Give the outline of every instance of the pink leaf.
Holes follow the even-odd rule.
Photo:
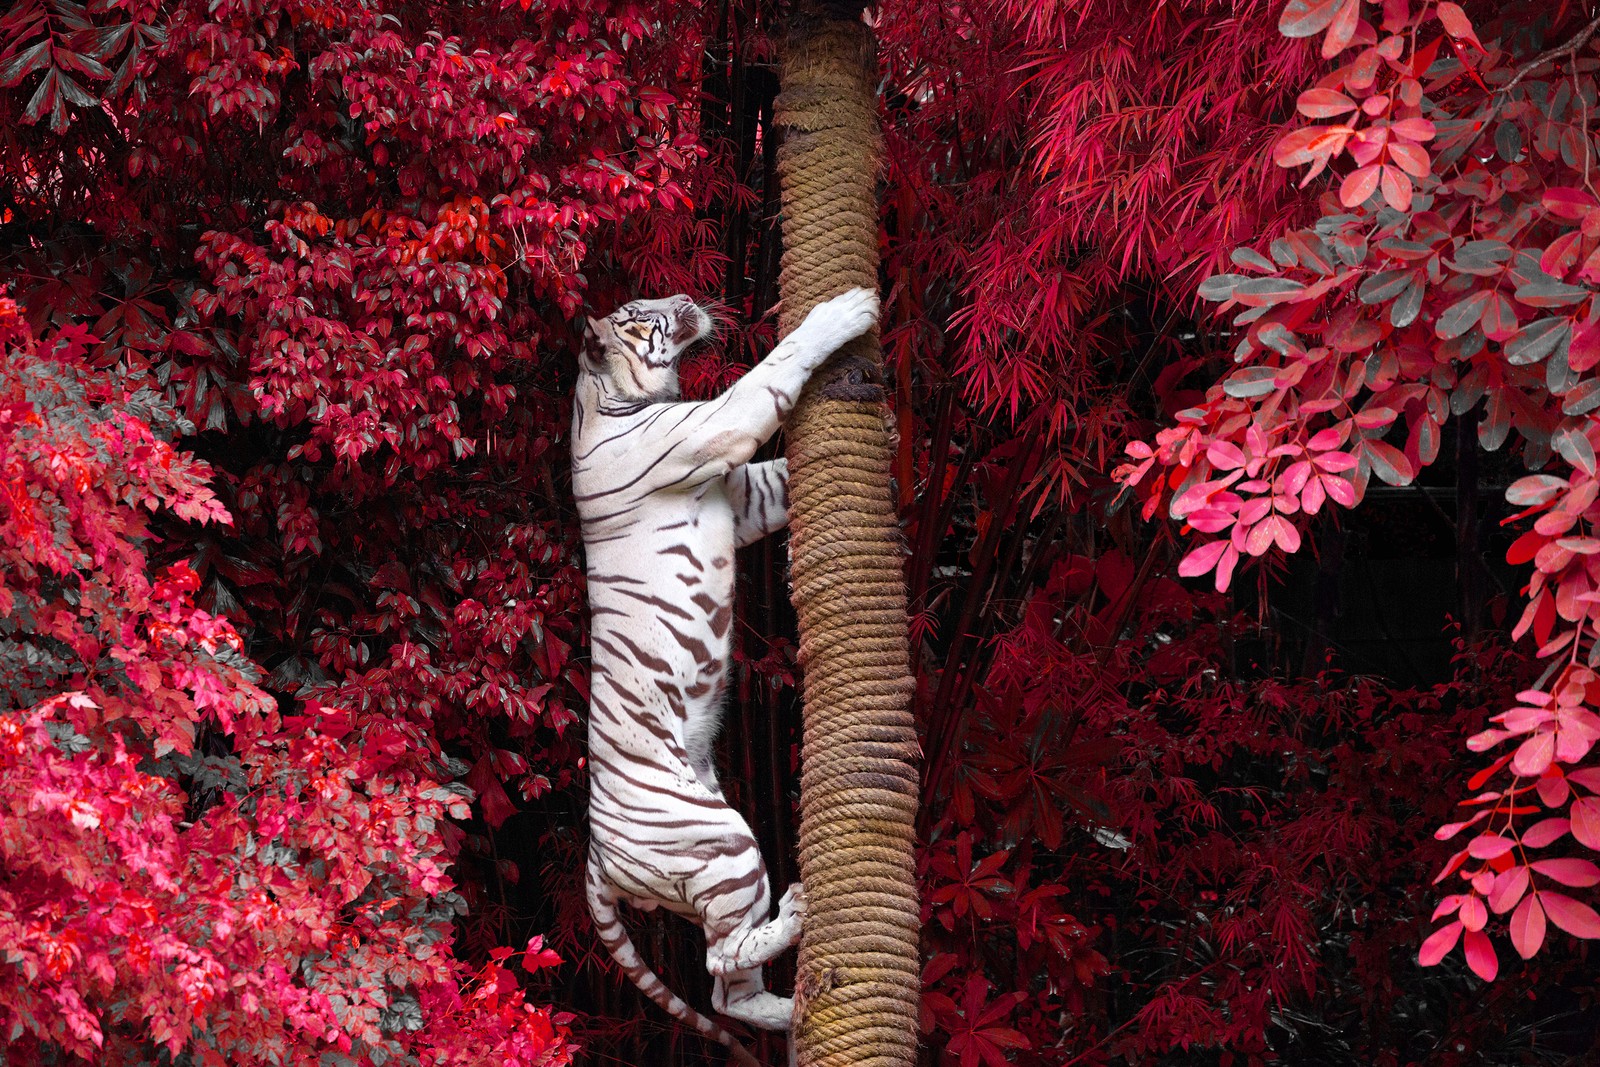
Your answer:
[[[1502,914],[1514,907],[1523,897],[1530,884],[1528,868],[1517,865],[1498,875],[1488,901],[1491,910],[1497,914]]]
[[[1492,982],[1498,974],[1498,959],[1488,936],[1480,931],[1467,931],[1463,939],[1463,949],[1469,968],[1485,982]]]
[[[1531,959],[1538,951],[1544,939],[1546,928],[1546,917],[1537,895],[1526,896],[1517,907],[1509,922],[1509,932],[1513,946],[1523,959]]]
[[[1531,777],[1543,774],[1553,760],[1555,752],[1555,734],[1551,732],[1540,732],[1532,735],[1522,742],[1511,764],[1512,771],[1519,775]]]
[[[1323,483],[1323,478],[1310,479],[1301,492],[1300,499],[1302,509],[1305,513],[1313,515],[1318,513],[1327,496]]]
[[[1339,191],[1340,202],[1347,207],[1358,207],[1365,203],[1377,188],[1380,180],[1381,165],[1371,164],[1351,172],[1342,182]]]
[[[1577,858],[1559,858],[1553,859],[1536,860],[1530,865],[1534,871],[1569,887],[1582,888],[1600,884],[1600,868],[1590,861]]]
[[[1566,802],[1570,792],[1566,779],[1561,777],[1547,774],[1541,778],[1537,784],[1537,792],[1542,803],[1549,808],[1557,808]]]
[[[1301,537],[1297,528],[1287,519],[1278,514],[1268,519],[1264,525],[1270,529],[1272,536],[1278,547],[1286,553],[1294,553],[1301,547]]]
[[[1315,88],[1302,92],[1297,102],[1297,111],[1311,118],[1330,118],[1357,110],[1358,106],[1356,102],[1337,90],[1325,88]]]
[[[1480,53],[1484,51],[1471,22],[1460,5],[1449,0],[1444,0],[1437,6],[1437,14],[1447,33],[1454,38],[1467,41],[1474,45]]]
[[[1324,39],[1322,53],[1324,58],[1332,58],[1344,50],[1354,39],[1360,20],[1360,0],[1341,0]]]
[[[1422,118],[1414,117],[1399,120],[1391,124],[1390,131],[1394,136],[1413,142],[1424,142],[1432,139],[1436,134],[1436,128],[1432,122]]]
[[[1551,923],[1572,936],[1585,939],[1600,938],[1600,917],[1590,906],[1558,892],[1543,890],[1536,893]]]
[[[1434,835],[1436,839],[1442,841],[1451,839],[1464,829],[1488,817],[1491,813],[1490,809],[1486,808],[1479,811],[1469,819],[1464,821],[1443,825],[1436,830]]]
[[[1211,571],[1230,544],[1225,540],[1217,540],[1200,545],[1188,553],[1179,563],[1178,572],[1182,577],[1195,577]]]
[[[1271,527],[1267,523],[1263,522],[1249,529],[1243,540],[1243,549],[1249,556],[1261,556],[1270,548],[1273,540]],[[1237,533],[1234,541],[1238,540]]]
[[[1188,515],[1187,520],[1190,526],[1199,531],[1207,533],[1217,533],[1232,525],[1235,520],[1235,516],[1229,512],[1219,508],[1205,507],[1197,510]]]
[[[1230,584],[1234,569],[1240,557],[1239,552],[1230,544],[1223,553],[1217,565],[1215,580],[1215,588],[1217,592],[1225,592]]]
[[[1586,797],[1573,802],[1569,810],[1570,828],[1573,835],[1580,843],[1593,850],[1600,851],[1600,798]]]
[[[1385,203],[1394,210],[1403,212],[1408,211],[1411,205],[1413,190],[1410,178],[1398,168],[1393,166],[1380,166],[1381,189]]]
[[[1565,818],[1548,818],[1532,825],[1521,836],[1522,844],[1528,848],[1544,848],[1566,834],[1569,829],[1569,820]]]
[[[1218,470],[1233,470],[1245,466],[1246,458],[1242,450],[1232,443],[1224,440],[1212,441],[1207,450],[1207,458]]]
[[[1434,932],[1424,941],[1419,952],[1419,963],[1423,966],[1435,966],[1452,950],[1462,934],[1463,928],[1459,921],[1454,921]]]
[[[1515,846],[1512,839],[1493,834],[1483,834],[1473,840],[1468,846],[1468,852],[1472,857],[1480,859],[1493,859],[1506,854]]]
[[[1353,507],[1358,503],[1354,484],[1344,479],[1332,476],[1319,477],[1319,482],[1329,498],[1343,506],[1349,508]]]
[[[1330,452],[1341,447],[1348,435],[1349,428],[1348,423],[1341,423],[1335,426],[1326,428],[1313,435],[1306,443],[1306,449],[1315,452]]]
[[[1573,187],[1552,187],[1546,189],[1542,196],[1542,204],[1548,212],[1561,218],[1575,221],[1584,218],[1597,204],[1596,198],[1585,189]]]
[[[1466,744],[1469,750],[1475,752],[1482,752],[1492,748],[1513,735],[1510,731],[1497,729],[1489,729],[1470,736],[1467,740]]]
[[[1424,178],[1430,171],[1430,162],[1427,152],[1416,145],[1403,142],[1393,142],[1386,147],[1392,161],[1404,172],[1415,178]]]

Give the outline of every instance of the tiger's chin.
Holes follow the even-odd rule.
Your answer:
[[[691,346],[710,337],[713,332],[714,324],[710,315],[696,304],[684,298],[684,302],[674,309],[674,327],[670,337],[671,343],[676,346],[679,354]]]

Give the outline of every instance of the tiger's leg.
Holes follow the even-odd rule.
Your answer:
[[[727,975],[737,971],[759,968],[799,941],[806,908],[803,886],[797,883],[790,887],[780,902],[778,917],[769,921],[756,921],[753,915],[760,914],[753,909],[748,920],[726,935],[713,935],[708,924],[707,967],[713,976]],[[771,898],[763,893],[764,900]]]
[[[760,968],[733,971],[715,979],[712,994],[712,1007],[720,1013],[761,1029],[776,1031],[790,1030],[793,1012],[793,998],[780,996],[766,991]]]
[[[692,405],[689,413],[671,426],[673,452],[654,467],[660,477],[691,486],[721,476],[747,463],[757,447],[773,435],[792,409],[811,374],[841,345],[869,330],[876,321],[879,308],[877,293],[859,287],[820,304],[764,358],[717,398]]]
[[[766,462],[744,464],[733,469],[726,476],[726,491],[733,513],[735,546],[744,547],[788,524],[787,462],[781,458]]]
[[[781,900],[778,919],[759,924],[749,923],[708,947],[708,968],[714,976],[712,1003],[717,1011],[758,1028],[786,1032],[792,1025],[793,999],[766,991],[762,970],[764,964],[798,941],[805,910],[804,890],[795,883]]]

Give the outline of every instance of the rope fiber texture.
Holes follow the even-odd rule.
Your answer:
[[[804,699],[799,862],[809,901],[796,980],[795,1047],[800,1067],[909,1067],[916,1062],[920,984],[919,911],[913,867],[918,786],[901,535],[890,490],[892,451],[883,398],[880,343],[876,330],[848,346],[817,373],[787,423],[793,599],[799,620]],[[777,152],[783,209],[780,330],[786,334],[817,304],[854,286],[878,288],[878,214],[875,190],[880,155],[873,41],[856,5],[848,21],[827,7],[801,4],[785,47],[775,117],[784,137]]]

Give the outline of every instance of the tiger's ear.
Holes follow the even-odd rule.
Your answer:
[[[611,330],[606,320],[586,317],[586,323],[580,352],[583,363],[593,371],[602,372],[606,363],[606,337]]]

